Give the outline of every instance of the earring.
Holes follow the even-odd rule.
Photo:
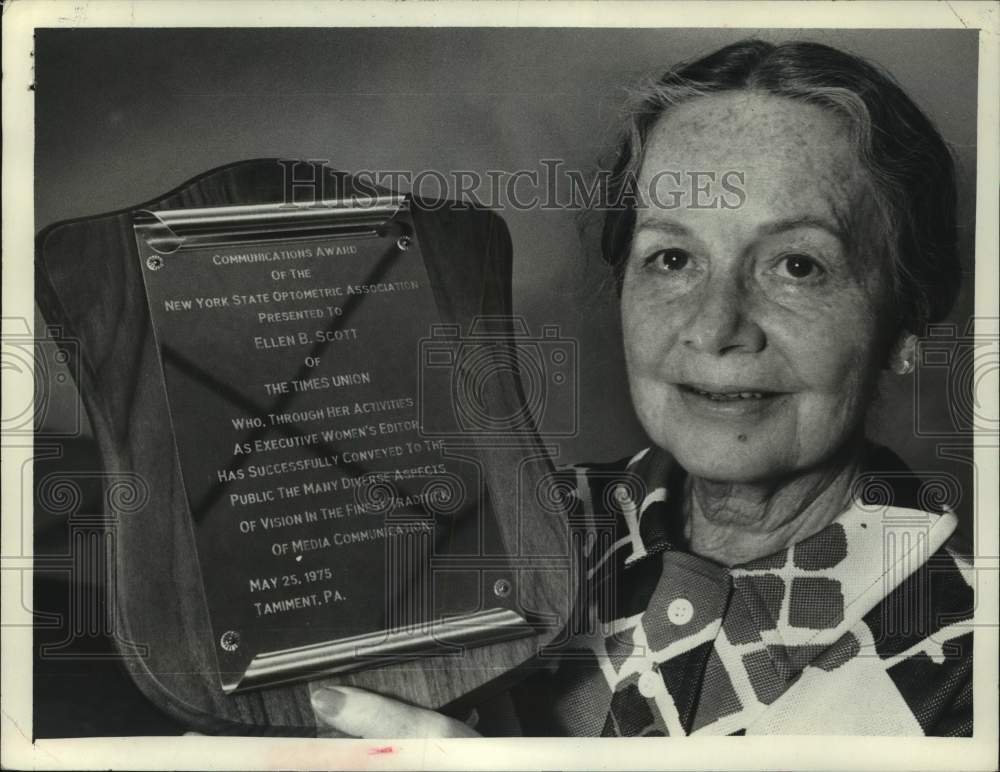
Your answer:
[[[911,334],[906,334],[897,341],[893,350],[890,356],[891,368],[897,375],[907,375],[913,372],[915,364],[915,358],[917,342],[917,338]]]

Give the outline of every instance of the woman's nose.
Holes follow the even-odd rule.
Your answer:
[[[693,299],[691,314],[681,337],[684,344],[702,353],[720,355],[731,352],[756,353],[765,346],[764,332],[751,317],[750,311],[751,299],[739,280],[733,277],[720,277],[708,282],[703,292]]]

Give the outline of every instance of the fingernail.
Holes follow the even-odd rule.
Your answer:
[[[334,687],[324,687],[313,692],[311,696],[311,702],[315,710],[329,717],[335,716],[341,709],[347,698],[346,693]]]

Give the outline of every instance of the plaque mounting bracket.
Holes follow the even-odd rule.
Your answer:
[[[377,664],[385,665],[410,659],[438,656],[459,655],[469,646],[477,646],[530,636],[536,631],[523,616],[509,609],[495,608],[424,624],[272,652],[257,654],[243,675],[234,680],[223,677],[223,688],[227,693],[361,670]]]
[[[197,249],[213,246],[220,248],[245,244],[325,238],[357,238],[383,236],[393,232],[399,239],[409,239],[411,235],[403,223],[393,222],[396,215],[409,210],[409,202],[406,196],[393,195],[322,201],[307,205],[275,204],[152,211],[143,209],[135,214],[135,231],[158,255],[167,255],[182,250]]]

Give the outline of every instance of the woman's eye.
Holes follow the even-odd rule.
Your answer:
[[[822,267],[815,259],[803,254],[790,254],[782,257],[779,262],[779,272],[783,273],[793,279],[803,279],[816,278],[825,271]]]
[[[655,252],[647,257],[644,261],[645,265],[653,267],[659,270],[669,272],[678,271],[687,266],[690,260],[690,255],[682,249],[666,249]]]

